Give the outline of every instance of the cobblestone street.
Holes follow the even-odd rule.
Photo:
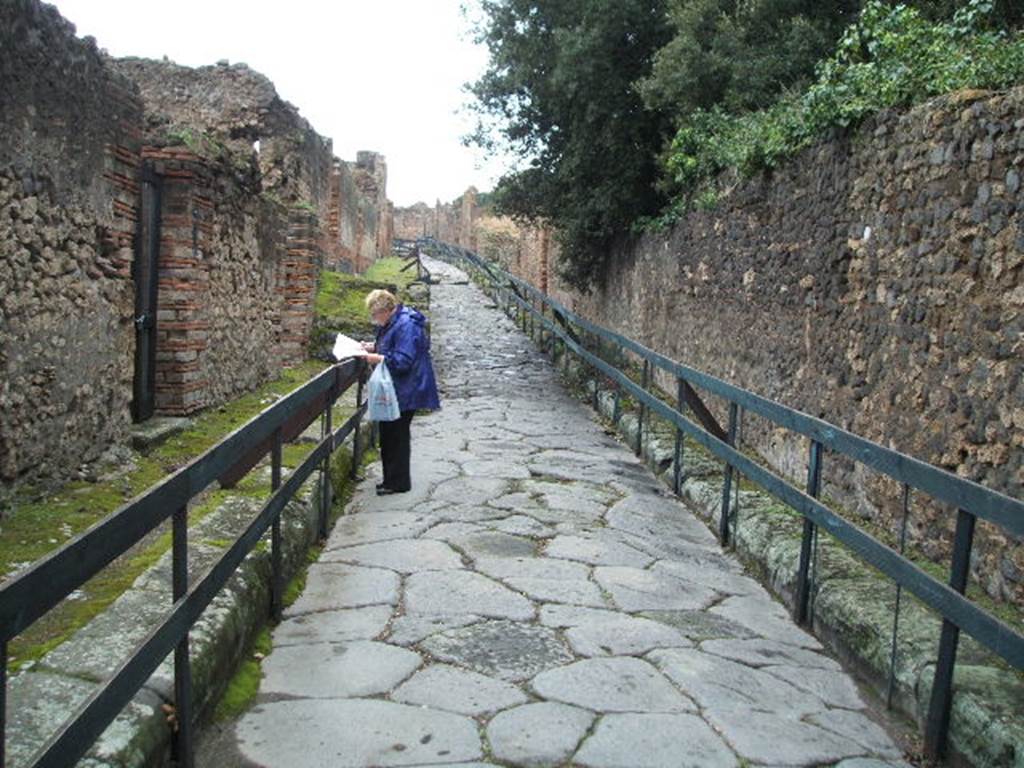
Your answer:
[[[273,633],[274,650],[265,660],[258,702],[235,723],[230,739],[240,764],[282,767],[531,765],[736,767],[745,765],[868,768],[906,765],[892,738],[872,719],[852,680],[720,546],[704,524],[673,499],[626,447],[605,433],[589,410],[563,390],[551,365],[489,300],[452,267],[431,260],[428,268],[443,282],[432,287],[431,320],[443,409],[413,421],[413,492],[377,498],[378,466],[363,482],[308,576],[306,589]]]

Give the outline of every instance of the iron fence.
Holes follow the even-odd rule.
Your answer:
[[[330,368],[268,408],[174,474],[114,512],[20,574],[0,585],[0,767],[5,766],[7,663],[7,643],[166,520],[171,519],[173,603],[162,621],[154,627],[112,674],[40,748],[29,763],[32,768],[54,768],[74,765],[125,707],[169,654],[174,653],[174,712],[177,725],[171,749],[178,765],[189,768],[193,765],[193,716],[188,632],[267,530],[271,529],[271,616],[280,620],[283,592],[281,511],[316,469],[322,469],[318,530],[321,537],[326,536],[331,497],[328,464],[331,454],[353,434],[353,474],[360,462],[360,426],[366,407],[362,397],[367,364],[361,359],[350,359]],[[230,487],[269,453],[271,457],[271,496],[239,537],[204,575],[189,585],[187,504],[217,480]],[[282,445],[300,434],[322,413],[324,437],[282,483]],[[356,410],[337,431],[332,429],[332,408],[339,395],[357,385]]]

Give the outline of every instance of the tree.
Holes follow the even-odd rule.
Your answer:
[[[769,105],[785,90],[806,85],[811,79],[817,62],[831,53],[844,28],[855,19],[861,4],[860,0],[840,0],[824,3],[819,0],[670,0],[668,14],[676,34],[669,43],[657,52],[651,74],[639,84],[647,107],[669,111],[679,120],[699,109],[708,110],[718,106],[731,113],[764,108]]]
[[[495,191],[498,210],[521,218],[546,220],[555,226],[564,259],[564,276],[577,287],[588,288],[601,274],[612,240],[625,232],[638,217],[655,213],[664,202],[654,183],[659,171],[657,154],[671,132],[671,123],[662,111],[645,109],[634,83],[649,74],[653,54],[671,38],[663,0],[484,0],[478,39],[489,47],[491,59],[482,78],[470,86],[481,121],[470,141],[486,147],[501,143],[520,157],[520,169],[503,176]]]

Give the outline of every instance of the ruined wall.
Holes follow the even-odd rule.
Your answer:
[[[419,237],[428,236],[473,250],[477,248],[477,220],[483,215],[477,202],[478,191],[471,185],[462,196],[450,203],[437,202],[432,210],[424,203],[418,203],[409,207],[394,209],[393,218],[394,237],[405,239],[415,239]]]
[[[0,303],[0,479],[67,474],[124,438],[129,423],[135,362],[134,248],[143,168],[163,181],[156,328],[155,398],[158,414],[188,414],[254,388],[287,365],[305,359],[318,279],[323,265],[344,269],[360,258],[366,265],[390,249],[391,224],[383,156],[362,152],[356,164],[372,183],[372,195],[363,194],[354,172],[334,156],[330,140],[319,135],[263,76],[240,64],[190,68],[163,61],[109,59],[52,8],[35,0],[14,0],[0,4]]]
[[[420,201],[412,206],[395,209],[393,214],[394,222],[394,238],[412,240],[425,236],[434,236],[436,231],[434,209]]]
[[[130,422],[134,342],[131,267],[137,192],[135,177],[143,112],[132,83],[108,71],[93,41],[75,39],[74,28],[51,7],[24,0],[0,3],[0,216],[0,480],[11,481],[30,472],[43,476],[74,471],[81,462],[96,458],[111,442],[121,438]]]
[[[1024,229],[1020,175],[1024,157],[1024,88],[1004,94],[962,93],[901,114],[882,114],[849,136],[814,147],[774,174],[721,189],[716,208],[687,214],[668,236],[650,236],[616,251],[602,287],[589,295],[571,295],[578,311],[680,361],[1018,498],[1024,496]],[[827,457],[827,491],[857,515],[893,531],[899,515],[899,489],[874,474]],[[977,576],[992,595],[1024,602],[1024,547],[979,523],[974,563]],[[807,445],[752,418],[745,423],[744,439],[779,469],[797,478],[805,474]],[[939,559],[947,552],[956,512],[913,500],[910,536],[928,554]]]

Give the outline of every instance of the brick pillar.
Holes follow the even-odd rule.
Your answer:
[[[308,342],[312,328],[318,276],[323,262],[323,255],[320,249],[320,229],[317,215],[307,211],[293,210],[290,218],[286,257],[279,265],[277,284],[281,300],[281,318],[278,345],[283,365],[293,365],[306,360]]]
[[[156,412],[161,415],[187,415],[205,406],[209,384],[201,370],[201,358],[208,346],[209,320],[206,297],[209,291],[209,266],[204,256],[209,247],[212,203],[207,193],[205,166],[201,159],[186,150],[143,148],[143,158],[155,161],[155,171],[164,177],[158,281],[155,393]]]

